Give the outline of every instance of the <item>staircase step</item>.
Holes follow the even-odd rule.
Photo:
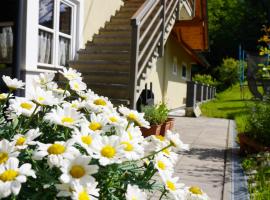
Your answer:
[[[90,88],[96,93],[100,95],[108,97],[110,99],[128,99],[129,97],[129,86],[125,84],[114,84],[96,83],[90,83],[92,84],[88,84],[89,89]]]
[[[125,54],[129,54],[130,51],[128,50],[116,50],[112,49],[114,50],[107,49],[91,48],[86,48],[88,49],[83,49],[85,52],[92,53],[112,54],[123,54],[121,53]]]
[[[122,37],[126,37],[131,36],[131,31],[129,30],[111,30],[103,28],[102,27],[99,31],[100,35],[109,35]]]
[[[130,59],[130,54],[126,53],[95,53],[91,53],[84,50],[80,51],[79,52],[79,60],[104,60],[109,61],[114,60],[129,61]]]
[[[97,35],[99,36],[94,36],[93,38],[93,42],[96,43],[100,43],[98,42],[104,43],[102,42],[106,43],[105,42],[109,44],[109,43],[113,43],[117,41],[121,41],[127,43],[131,42],[131,37],[127,35],[124,37],[120,37],[115,35],[111,36],[113,35]]]
[[[106,71],[90,71],[88,72],[84,72],[83,75],[83,80],[88,84],[98,83],[101,82],[105,84],[128,84],[129,80],[129,72],[124,72]]]
[[[110,99],[110,100],[113,104],[115,107],[120,106],[120,105],[129,106],[130,104],[130,100],[128,99]]]
[[[86,49],[92,48],[108,50],[117,50],[115,51],[122,50],[127,50],[129,51],[131,47],[131,44],[130,43],[116,42],[108,44],[106,43],[100,43],[102,42],[97,43],[87,42],[86,45]]]
[[[105,27],[105,29],[110,30],[131,30],[131,25],[129,24],[111,24],[110,22],[106,22]]]
[[[97,61],[93,60],[89,61],[83,61],[77,60],[79,61],[73,61],[69,62],[69,65],[74,68],[77,69],[83,73],[83,72],[96,71],[107,71],[124,72],[129,72],[130,68],[130,67],[129,63],[125,62],[107,61]]]

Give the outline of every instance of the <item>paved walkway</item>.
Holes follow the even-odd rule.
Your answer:
[[[213,200],[231,199],[231,178],[230,155],[227,151],[231,144],[229,134],[230,120],[223,119],[203,118],[192,118],[176,117],[175,129],[180,135],[182,140],[186,143],[190,144],[191,150],[188,152],[182,152],[176,168],[176,173],[185,184],[193,186],[200,186],[209,196]]]

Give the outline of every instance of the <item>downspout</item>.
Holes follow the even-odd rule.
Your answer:
[[[23,16],[24,18],[23,11],[23,0],[19,0],[17,5],[18,9],[16,23],[16,37],[14,41],[15,46],[16,45],[15,49],[14,64],[13,76],[19,79],[22,78],[20,77],[22,52],[21,53],[22,46],[22,42],[23,24]]]

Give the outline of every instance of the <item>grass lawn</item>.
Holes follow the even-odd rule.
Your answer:
[[[221,93],[219,93],[215,99],[209,102],[205,103],[201,105],[201,109],[204,116],[217,118],[221,118],[232,119],[236,120],[237,126],[238,131],[239,133],[244,131],[246,126],[246,118],[251,105],[255,103],[252,100],[252,96],[247,87],[245,87],[244,92],[244,99],[245,100],[241,99],[239,84],[234,86]]]

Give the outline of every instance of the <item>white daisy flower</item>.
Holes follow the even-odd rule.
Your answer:
[[[92,95],[90,100],[89,98],[85,105],[87,109],[93,112],[97,113],[104,112],[106,110],[110,110],[107,112],[111,112],[113,110],[113,106],[111,102],[109,101],[107,97],[100,96],[96,95]]]
[[[87,89],[87,86],[83,81],[79,80],[73,80],[69,81],[70,90],[71,89],[75,91],[83,91]]]
[[[53,80],[55,76],[55,75],[56,74],[47,72],[45,73],[40,73],[38,76],[34,77],[33,81],[35,85],[39,85],[41,87],[47,87],[47,84],[53,81]]]
[[[85,102],[80,99],[76,100],[74,100],[70,103],[71,102],[65,102],[63,103],[63,107],[69,107],[73,108],[77,110],[79,110],[85,107],[84,104]]]
[[[92,153],[93,151],[93,157],[97,159],[99,159],[99,163],[103,166],[104,166],[115,163],[120,163],[122,162],[123,154],[123,148],[120,142],[120,138],[117,136],[97,136],[93,142],[92,146],[93,147],[89,148]]]
[[[165,173],[169,173],[169,174],[173,172],[173,165],[168,158],[162,155],[163,154],[159,154],[155,156],[154,163],[156,170],[157,168],[159,172]]]
[[[39,128],[35,129],[30,129],[25,135],[19,134],[15,135],[13,139],[13,141],[15,145],[16,149],[22,150],[20,149],[26,149],[28,145],[35,145],[36,143],[36,142],[32,140],[34,140],[42,134],[39,130]]]
[[[139,127],[130,125],[127,130],[123,133],[121,134],[127,134],[130,140],[133,140],[137,142],[138,143],[145,145],[148,143],[142,135],[142,133]]]
[[[96,165],[89,165],[91,158],[92,157],[81,155],[77,157],[76,158],[70,159],[64,161],[63,164],[60,169],[62,173],[62,174],[59,179],[63,183],[67,183],[71,184],[75,182],[78,182],[83,185],[89,183],[95,179],[90,175],[97,173],[98,171],[98,166]]]
[[[64,77],[70,81],[73,80],[79,80],[83,79],[81,77],[81,73],[77,72],[77,70],[71,68],[67,69],[68,68],[63,68],[63,72],[61,71],[59,71]]]
[[[64,108],[58,107],[56,109],[52,109],[50,112],[45,115],[44,119],[51,122],[52,123],[63,126],[71,128],[73,128],[81,122],[82,120],[83,115],[75,109],[68,106],[69,107],[62,107]]]
[[[76,143],[80,145],[84,148],[86,149],[90,147],[91,147],[92,144],[94,139],[95,139],[96,135],[95,133],[90,133],[89,128],[85,127],[81,127],[81,129],[80,130],[76,128],[73,130],[73,134],[72,137]],[[91,153],[90,152],[90,148],[88,151],[88,154],[89,152],[91,156],[93,154]]]
[[[24,84],[21,80],[15,79],[17,78],[12,79],[8,76],[3,75],[2,78],[5,83],[10,90],[22,89],[24,87],[25,83]]]
[[[210,199],[207,194],[203,192],[201,188],[197,186],[193,186],[185,188],[186,194],[186,200],[210,200]]]
[[[127,200],[146,200],[147,198],[147,197],[146,193],[139,189],[140,188],[136,185],[130,185],[130,183],[127,187],[127,191],[125,195],[126,199]]]
[[[84,186],[83,186],[77,182],[73,184],[74,189],[72,195],[72,199],[75,200],[98,200],[99,194],[99,189],[97,189],[97,187],[98,183],[94,181],[90,181],[92,182],[88,183]]]
[[[0,96],[0,101],[3,101],[7,99],[9,94],[7,93],[1,93]]]
[[[171,147],[169,147],[165,149],[164,148],[167,146],[157,145],[156,147],[156,151],[160,151],[162,148],[163,150],[159,153],[161,154],[169,159],[172,163],[172,164],[176,164],[176,163],[178,159],[178,154],[174,152],[173,152]]]
[[[122,135],[121,139],[121,143],[119,143],[123,145],[123,153],[127,160],[136,160],[141,158],[144,157],[144,149],[142,145],[140,144],[135,140],[130,140],[128,134],[124,134],[126,135]]]
[[[165,134],[165,138],[169,141],[170,141],[174,148],[176,148],[178,150],[183,150],[187,151],[189,150],[189,146],[188,144],[184,144],[180,139],[180,134],[171,132],[169,129]]]
[[[55,186],[58,192],[56,196],[59,197],[70,197],[72,195],[72,191],[74,190],[70,184],[63,183],[61,184],[55,184]]]
[[[90,100],[91,99],[95,98],[95,96],[98,96],[90,89],[89,88],[86,92],[84,91],[76,91],[76,92],[80,98],[81,98],[86,101]]]
[[[32,158],[35,160],[41,160],[45,157],[47,157],[47,161],[50,167],[57,166],[55,167],[59,167],[62,166],[64,159],[72,159],[77,156],[81,154],[80,153],[76,148],[72,146],[74,144],[73,140],[69,140],[66,142],[54,142],[54,144],[45,144],[38,142],[37,143],[38,147],[34,153],[33,154]]]
[[[38,108],[36,109],[36,104],[35,104],[31,101],[25,98],[19,97],[14,98],[16,99],[11,99],[9,100],[10,106],[9,104],[8,110],[9,112],[17,115],[18,116],[22,115],[28,117],[30,117],[33,113],[35,109],[37,113],[39,110]]]
[[[12,143],[5,139],[4,139],[0,141],[0,165],[5,164],[9,159],[13,157],[17,157],[19,154],[19,153],[16,149],[13,143]]]
[[[106,128],[107,120],[104,116],[103,114],[99,114],[97,115],[94,113],[93,112],[90,116],[90,122],[86,122],[81,125],[83,126],[87,126],[91,132],[97,133],[101,134]]]
[[[119,107],[119,112],[125,116],[129,122],[132,122],[138,126],[142,127],[149,128],[149,122],[147,122],[144,118],[144,113],[139,113],[135,110],[131,110],[126,107],[122,106]]]
[[[26,163],[19,167],[19,160],[16,158],[10,158],[4,165],[0,165],[0,198],[4,198],[7,197],[12,194],[17,195],[20,191],[21,187],[21,183],[27,182],[26,181],[26,177],[29,176],[36,178],[35,172],[31,169],[31,164]]]
[[[164,173],[161,177],[165,186],[165,187],[176,200],[183,200],[185,195],[184,186],[184,184],[178,182],[179,178],[177,177],[172,177],[166,173]]]
[[[52,88],[53,95],[57,98],[61,100],[63,100],[65,98],[70,96],[71,95],[69,91],[67,90],[65,90],[61,88],[54,88],[53,90]]]
[[[32,89],[29,94],[31,100],[32,100],[39,105],[44,106],[50,106],[55,105],[59,103],[59,100],[53,96],[53,95],[52,91],[47,91],[39,87],[35,88],[32,88]]]

